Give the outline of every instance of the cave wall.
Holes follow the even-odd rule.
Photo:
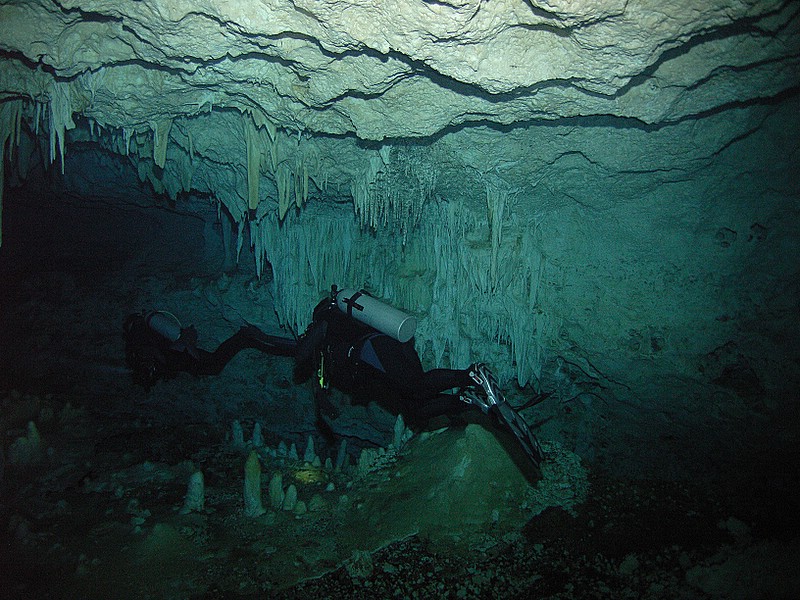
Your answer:
[[[247,4],[208,2],[191,4],[146,1],[116,6],[98,2],[34,3],[0,6],[4,27],[0,68],[0,129],[6,178],[12,186],[24,180],[33,163],[46,163],[54,185],[77,195],[115,178],[103,167],[68,174],[64,157],[78,147],[117,155],[159,202],[187,206],[187,197],[201,198],[199,214],[223,214],[238,231],[239,261],[251,262],[264,282],[262,304],[274,307],[281,322],[299,333],[307,325],[312,307],[332,283],[363,286],[421,317],[417,343],[426,365],[459,366],[484,359],[506,383],[555,392],[556,407],[571,407],[569,418],[553,407],[552,434],[572,436],[584,455],[631,453],[629,440],[680,438],[711,430],[716,452],[757,421],[753,443],[792,413],[799,381],[797,344],[798,165],[798,10],[792,2],[579,4],[550,2],[349,3],[343,11],[326,2]],[[788,430],[777,442],[790,441],[797,432]],[[657,456],[660,447],[636,451]]]

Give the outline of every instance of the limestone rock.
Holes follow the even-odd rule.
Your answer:
[[[737,403],[720,398],[709,411],[696,411],[696,398],[718,398],[719,378],[698,369],[698,360],[731,342],[747,350],[738,365],[750,365],[746,388],[789,399],[800,378],[791,339],[798,338],[792,284],[800,234],[796,220],[800,39],[795,3],[776,0],[511,1],[449,0],[438,2],[307,0],[251,4],[216,0],[188,2],[33,1],[0,5],[2,58],[0,68],[0,145],[8,145],[9,177],[23,180],[39,160],[62,171],[65,192],[112,198],[128,193],[113,170],[122,167],[147,190],[181,205],[187,196],[212,197],[242,236],[248,227],[258,276],[271,266],[274,309],[281,324],[302,332],[325,282],[368,281],[393,304],[424,316],[415,341],[429,367],[463,368],[477,359],[491,365],[500,380],[554,391],[573,404],[578,453],[616,465],[620,456],[675,476],[700,464],[623,438],[654,439],[661,431],[642,414],[673,415],[675,430],[701,432],[716,424],[754,422],[752,413],[792,411],[783,399],[771,408],[751,397]],[[681,453],[722,454],[745,433],[732,430],[729,436],[698,436],[697,444],[678,443]],[[393,430],[359,416],[341,425],[371,444],[387,445]],[[722,393],[738,396],[742,385],[727,386]]]
[[[511,441],[477,424],[470,424],[463,430],[451,429],[423,440],[416,438],[410,442],[410,451],[392,468],[393,476],[382,480],[364,501],[363,506],[349,513],[353,521],[363,523],[357,529],[364,539],[354,539],[354,544],[369,548],[377,548],[391,540],[417,534],[437,542],[453,545],[460,536],[460,544],[469,544],[463,536],[465,531],[479,532],[500,522],[509,527],[524,523],[527,517],[519,508],[526,492],[537,476],[522,461]]]

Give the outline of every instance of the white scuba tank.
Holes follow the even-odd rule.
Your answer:
[[[152,311],[146,314],[145,319],[146,325],[163,337],[171,342],[176,342],[180,337],[182,332],[180,323],[176,317],[170,313],[159,311]]]
[[[380,301],[364,292],[351,289],[342,289],[336,295],[336,302],[339,309],[343,312],[385,334],[403,343],[411,339],[414,335],[417,323],[416,318]]]

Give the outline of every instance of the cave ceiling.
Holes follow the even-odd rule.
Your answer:
[[[761,1],[584,2],[464,1],[426,2],[298,1],[294,2],[144,1],[116,3],[66,0],[4,3],[0,8],[3,54],[2,95],[44,99],[53,78],[73,82],[73,109],[107,127],[137,127],[166,118],[189,117],[215,108],[257,113],[280,128],[311,134],[354,135],[364,140],[435,136],[450,128],[478,123],[510,124],[562,118],[610,115],[647,124],[666,124],[737,103],[775,96],[793,85],[798,57],[786,41],[796,36],[796,6],[789,2]]]
[[[170,197],[189,190],[215,195],[239,222],[267,195],[270,209],[284,215],[293,196],[298,207],[310,197],[366,203],[382,170],[414,172],[423,196],[484,202],[488,186],[499,186],[535,201],[537,211],[597,195],[581,179],[635,170],[652,172],[693,168],[756,126],[737,110],[770,104],[798,90],[798,5],[790,1],[580,1],[482,0],[406,1],[314,0],[245,2],[216,0],[60,1],[0,2],[0,100],[25,103],[24,119],[32,130],[49,136],[49,161],[62,164],[71,140],[98,141],[117,154],[138,156],[139,177]],[[14,111],[7,109],[0,125],[3,141],[14,134]],[[629,132],[617,139],[595,133],[609,129]],[[708,123],[700,135],[691,125],[697,121]],[[691,141],[678,150],[675,139]]]

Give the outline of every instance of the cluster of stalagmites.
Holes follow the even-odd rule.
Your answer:
[[[53,422],[66,423],[74,418],[78,410],[68,403],[56,412],[50,401],[51,397],[42,397],[23,393],[13,390],[0,399],[0,429],[11,442],[6,448],[0,443],[0,484],[4,480],[6,469],[22,471],[37,468],[46,463],[47,459],[51,452],[40,433],[40,425],[48,425]],[[20,423],[27,423],[24,429],[20,427],[9,427],[10,423],[18,419]]]
[[[256,422],[250,441],[245,441],[243,428],[239,421],[234,421],[231,428],[231,444],[234,449],[247,454],[244,470],[243,500],[245,517],[259,517],[267,512],[262,494],[262,464],[274,467],[268,485],[268,505],[272,510],[291,512],[298,515],[323,509],[328,503],[317,493],[307,499],[302,498],[298,486],[302,489],[305,485],[325,483],[325,492],[335,492],[334,478],[346,481],[345,486],[350,488],[354,480],[395,463],[400,451],[413,434],[405,425],[402,416],[397,416],[392,443],[386,448],[363,448],[355,464],[350,463],[346,440],[342,440],[335,459],[328,457],[324,460],[316,453],[313,436],[309,436],[302,459],[295,443],[279,442],[275,448],[268,447],[264,441],[261,425]],[[182,514],[203,511],[205,504],[204,476],[200,470],[190,476]],[[344,493],[338,500],[345,504],[350,500]]]

